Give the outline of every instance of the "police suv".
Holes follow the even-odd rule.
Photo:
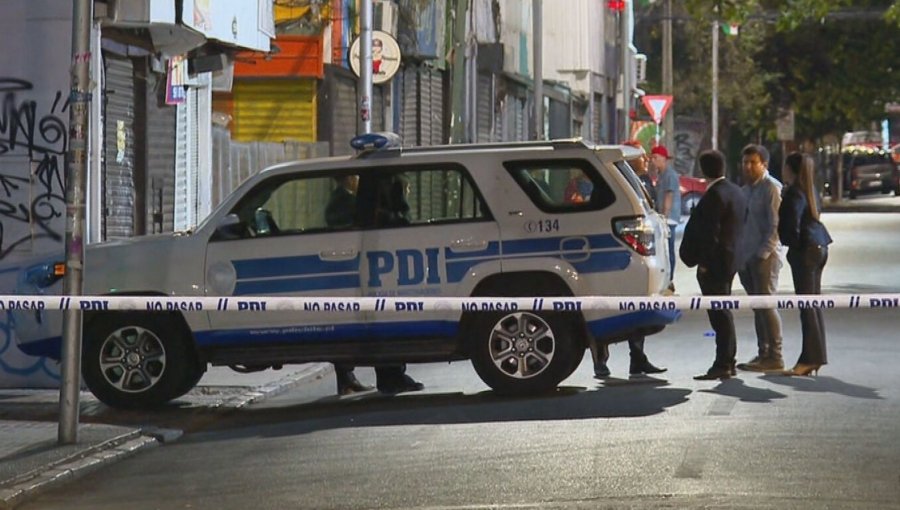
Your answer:
[[[663,310],[545,312],[484,305],[441,311],[364,311],[356,297],[502,297],[620,295],[660,296],[668,288],[667,228],[648,203],[642,185],[625,160],[637,157],[640,150],[625,146],[593,146],[576,139],[563,141],[367,149],[354,156],[278,164],[247,180],[192,232],[125,239],[86,248],[85,295],[316,297],[306,311],[229,312],[190,307],[182,310],[85,312],[83,331],[83,377],[90,390],[102,401],[115,407],[142,407],[161,404],[190,391],[210,364],[248,371],[316,361],[362,365],[470,359],[479,377],[499,394],[530,394],[551,390],[575,370],[589,341],[614,342],[635,334],[653,334],[678,318],[679,311]],[[12,314],[20,348],[30,354],[60,358],[62,311],[19,311]],[[17,291],[21,294],[60,293],[61,281],[52,269],[60,256],[24,270]],[[387,138],[373,134],[358,141],[362,144],[385,145]]]

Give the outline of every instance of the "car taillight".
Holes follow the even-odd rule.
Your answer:
[[[650,256],[655,254],[655,235],[653,226],[648,223],[644,217],[634,217],[632,218],[623,218],[613,220],[613,232],[617,237],[637,253],[644,256]]]

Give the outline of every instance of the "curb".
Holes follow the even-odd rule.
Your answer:
[[[227,398],[215,404],[218,408],[242,408],[253,403],[260,402],[313,380],[317,379],[333,371],[333,366],[329,363],[313,363],[306,365],[301,370],[264,385],[252,388],[241,394]]]
[[[136,430],[106,441],[71,456],[17,477],[13,483],[0,489],[0,510],[11,509],[31,498],[61,483],[71,481],[87,474],[101,467],[133,455],[139,451],[159,444],[156,439],[140,435],[140,431]]]
[[[891,205],[853,204],[845,202],[839,204],[831,204],[825,203],[822,207],[822,212],[833,213],[883,213],[900,212],[900,206],[896,205]]]
[[[102,467],[131,456],[144,449],[176,441],[182,436],[182,431],[175,429],[164,429],[148,426],[141,429],[137,429],[108,440],[47,465],[25,473],[9,480],[0,489],[0,510],[9,510],[63,483],[70,482]],[[333,371],[333,366],[329,363],[310,363],[300,370],[270,383],[251,388],[242,393],[211,404],[209,406],[224,411],[242,408],[255,402],[259,402],[321,377]]]

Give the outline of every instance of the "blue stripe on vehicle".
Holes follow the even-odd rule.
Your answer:
[[[358,272],[353,274],[313,276],[308,277],[237,281],[233,295],[276,294],[281,293],[356,288],[360,288],[360,278]]]
[[[572,249],[576,247],[565,245],[579,239],[587,239],[587,246],[577,246],[578,250],[590,249],[594,250],[608,248],[619,248],[623,246],[610,234],[599,234],[588,236],[561,236],[532,239],[527,239],[507,240],[503,242],[502,251],[504,256],[518,254],[549,252],[558,252],[562,249]]]
[[[376,323],[360,323],[333,325],[302,325],[266,328],[230,330],[210,330],[196,333],[195,338],[199,346],[229,346],[282,343],[298,343],[322,341],[385,340],[413,337],[452,337],[458,332],[458,321],[431,320],[427,321]]]
[[[678,310],[644,310],[586,322],[588,329],[597,339],[612,338],[632,331],[637,328],[659,326],[664,326],[676,322],[683,314]]]
[[[323,260],[317,255],[311,255],[284,257],[248,259],[232,261],[238,280],[245,279],[290,276],[315,275],[359,271],[360,261],[360,255],[358,254],[354,259],[335,261]]]

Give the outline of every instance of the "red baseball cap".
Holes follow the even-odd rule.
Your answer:
[[[658,155],[662,156],[667,159],[671,159],[671,158],[665,146],[661,145],[656,146],[651,149],[651,154],[654,155]]]

